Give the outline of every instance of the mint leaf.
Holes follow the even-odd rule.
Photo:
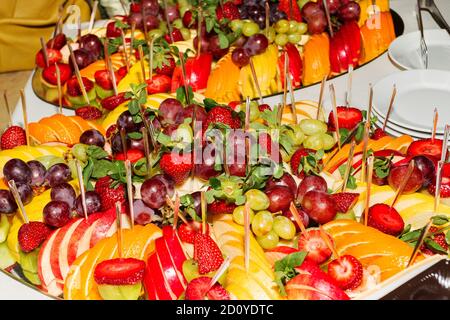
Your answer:
[[[282,259],[275,262],[274,269],[276,271],[285,271],[288,269],[293,269],[300,266],[303,262],[307,254],[307,253],[303,251],[298,251],[300,252],[295,252],[288,255]]]
[[[224,49],[229,47],[229,41],[226,35],[222,32],[220,32],[219,34],[218,32],[219,44],[220,48],[223,49]]]
[[[128,137],[132,139],[137,140],[142,139],[143,136],[141,132],[130,132],[132,133],[128,133]]]
[[[90,145],[87,150],[87,155],[90,157],[94,159],[102,159],[108,157],[108,153],[103,149],[97,146],[91,145]]]
[[[209,183],[211,187],[211,188],[216,190],[220,189],[221,185],[221,184],[220,180],[214,177],[209,179]]]
[[[162,145],[166,146],[170,144],[171,144],[172,140],[171,137],[161,132],[157,135],[157,142],[158,142]]]
[[[434,251],[444,254],[447,254],[447,250],[446,250],[440,245],[438,243],[431,239],[428,238],[424,240],[424,242],[428,248],[429,248]]]
[[[439,215],[432,217],[432,223],[435,225],[439,225],[437,226],[443,225],[449,222],[449,218],[445,215]]]
[[[446,236],[445,238],[448,245],[450,245],[450,231],[447,231]]]

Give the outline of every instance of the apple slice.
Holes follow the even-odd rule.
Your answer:
[[[185,289],[186,285],[186,281],[183,276],[176,267],[173,260],[172,255],[163,238],[158,238],[155,242],[156,247],[155,247],[164,275],[167,284],[175,294],[175,295],[179,296]],[[180,279],[180,275],[182,276]]]
[[[170,289],[166,280],[163,273],[161,264],[158,256],[156,252],[148,258],[147,263],[145,276],[144,281],[144,286],[148,292],[154,290],[156,294],[160,300],[174,300],[178,298]],[[150,277],[154,281],[149,281]]]
[[[162,240],[163,238],[165,242],[168,249],[169,247],[170,254],[174,263],[176,269],[180,271],[182,270],[182,266],[184,262],[187,258],[187,256],[182,243],[178,235],[178,232],[173,230],[173,227],[167,226],[162,229],[163,231],[163,235]]]
[[[310,274],[299,274],[289,281],[286,285],[286,292],[289,300],[350,300],[346,293],[334,285],[330,283],[319,277],[316,277]]]
[[[52,247],[58,234],[60,233],[61,229],[56,229],[52,234],[42,245],[39,253],[38,260],[38,273],[41,283],[42,289],[51,295],[56,297],[62,294],[63,284],[56,281],[56,276],[53,272],[51,261],[51,257]]]

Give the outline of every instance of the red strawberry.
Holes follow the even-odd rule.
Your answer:
[[[140,3],[134,2],[132,1],[130,5],[130,12],[137,13],[141,13],[142,8]]]
[[[49,66],[58,62],[62,60],[62,55],[60,51],[59,50],[47,48],[47,53]],[[36,54],[36,58],[35,61],[38,67],[43,68],[47,67],[46,66],[44,55],[41,48],[41,50]]]
[[[378,140],[386,136],[388,136],[387,133],[380,128],[376,128],[371,138],[374,140]]]
[[[230,296],[228,292],[218,283],[216,283],[208,290],[210,282],[213,278],[205,277],[199,277],[194,279],[187,285],[185,295],[185,300],[230,300]]]
[[[258,106],[258,108],[260,112],[264,112],[266,110],[271,111],[271,109],[269,105],[267,104],[262,104]]]
[[[446,241],[445,235],[443,232],[439,232],[438,228],[434,226],[430,227],[429,232],[428,234],[432,234],[431,239],[441,247],[444,251],[448,251],[449,246],[448,245]],[[442,252],[440,252],[435,249],[430,247],[425,243],[421,245],[420,250],[423,253],[429,255],[433,255],[437,253],[442,254]]]
[[[359,196],[359,193],[341,192],[343,193],[339,193],[333,194],[331,196],[334,201],[336,205],[336,210],[339,212],[343,213],[347,212],[351,209],[352,209],[358,200]]]
[[[3,134],[1,135],[0,142],[0,146],[1,150],[13,149],[14,148],[18,146],[25,145],[26,145],[26,133],[24,129],[18,126],[12,126],[8,128],[7,128]]]
[[[97,107],[91,106],[85,106],[76,109],[75,112],[76,115],[79,116],[85,120],[96,120],[102,117],[103,114],[102,113]]]
[[[231,20],[240,19],[240,15],[238,7],[232,2],[231,3],[230,1],[223,4],[223,7],[219,6],[216,9],[216,16],[219,21],[225,18],[229,20]]]
[[[49,49],[61,50],[66,44],[67,42],[66,36],[64,33],[60,33],[58,34],[47,42],[46,47]]]
[[[184,40],[182,34],[180,30],[176,28],[173,28],[172,33],[173,41],[175,42],[182,41]],[[173,43],[172,42],[171,38],[169,34],[167,34],[164,36],[165,40],[169,43]]]
[[[175,152],[170,153],[164,153],[159,162],[161,170],[167,174],[178,184],[184,182],[188,177],[193,167],[192,160],[192,153],[185,153],[181,155]]]
[[[450,196],[450,163],[445,163],[442,169],[442,178],[441,183],[440,196],[443,198],[449,198]],[[429,183],[428,190],[431,195],[435,195],[436,187],[436,176],[435,176],[430,184]]]
[[[216,106],[211,109],[207,114],[207,118],[204,124],[204,132],[208,128],[210,124],[214,124],[217,123],[227,125],[232,129],[237,129],[241,127],[241,122],[238,116],[234,114],[230,108],[223,106]]]
[[[303,167],[301,171],[298,170],[300,163],[302,163],[302,159],[307,156],[311,154],[315,154],[316,152],[315,150],[306,148],[301,148],[296,151],[292,156],[290,160],[290,164],[292,172],[301,179],[305,176],[304,168]],[[322,160],[321,159],[317,165],[321,165],[322,164]]]
[[[215,201],[207,205],[207,209],[208,213],[213,214],[222,214],[226,213],[230,214],[234,212],[232,211],[237,207],[234,203],[230,203],[225,200],[218,200],[216,199]]]
[[[187,243],[194,244],[195,236],[196,233],[202,228],[202,224],[200,222],[192,221],[188,223],[190,224],[183,224],[179,226],[178,230],[178,234],[180,238],[182,241]],[[208,233],[209,228],[207,223],[206,226],[206,233]]]
[[[116,22],[114,21],[107,23],[106,32],[106,36],[109,38],[115,38],[121,36],[121,32],[119,27],[118,29],[116,26]]]
[[[328,247],[326,243],[322,237],[320,231],[316,229],[310,229],[305,233],[301,234],[299,238],[298,245],[298,250],[307,252],[306,260],[307,259],[318,264],[321,264],[328,260],[332,254],[332,251]],[[329,236],[331,243],[333,239]]]
[[[95,81],[97,85],[106,90],[112,90],[113,88],[113,83],[108,70],[97,70],[94,75]]]
[[[350,107],[337,107],[338,118],[339,128],[344,129],[352,130],[363,120],[363,116],[360,110],[356,108]],[[328,119],[328,123],[330,130],[335,131],[334,116],[333,112],[331,112]]]
[[[58,83],[57,77],[56,64],[53,64],[48,67],[44,68],[42,75],[45,80],[49,83],[53,85],[57,85]],[[72,75],[72,70],[68,64],[58,63],[57,63],[60,73],[60,77],[61,85],[65,84],[70,78]]]
[[[429,139],[425,139],[413,141],[409,146],[406,154],[410,156],[423,155],[440,159],[442,152],[443,141],[439,139],[434,139],[434,142],[431,138]]]
[[[112,186],[113,181],[108,175],[97,180],[95,187],[95,191],[99,194],[101,198],[102,210],[104,211],[114,207],[116,202],[119,201],[124,204],[125,200],[125,189],[123,184],[119,183],[118,182],[116,186]]]
[[[299,7],[296,1],[288,0],[280,0],[278,6],[278,10],[283,12],[287,15],[289,19],[293,18],[297,21],[301,22],[303,20],[302,19]],[[291,2],[292,4],[292,17],[291,16]]]
[[[117,133],[118,129],[117,131],[117,126],[118,125],[114,124],[112,125],[107,129],[106,134],[106,138],[109,139],[111,138],[113,134]]]
[[[80,86],[76,77],[74,76],[67,81],[67,94],[73,97],[77,97],[82,95],[82,92]],[[85,77],[82,77],[82,81],[85,88],[86,92],[88,92],[93,89],[94,85],[92,81]]]
[[[397,236],[404,230],[404,221],[395,208],[391,208],[388,204],[376,204],[369,208],[368,219],[368,225],[385,233],[390,235]]]
[[[123,92],[116,94],[109,97],[105,98],[100,102],[103,108],[107,110],[113,110],[120,105],[129,100],[129,98],[125,98],[125,93]]]
[[[241,104],[241,102],[239,101],[232,101],[228,103],[228,106],[235,111],[236,111],[236,110]]]
[[[118,285],[131,285],[135,284],[143,280],[145,269],[145,262],[141,260],[133,258],[116,258],[114,259],[106,260],[99,263],[96,267],[94,273],[94,278],[97,284]]]
[[[127,156],[126,158],[124,153],[118,153],[115,157],[116,160],[124,161],[127,159],[132,163],[134,163],[144,157],[144,153],[141,150],[137,149],[129,149],[127,152]]]
[[[195,234],[194,241],[194,259],[196,259],[198,263],[199,273],[204,274],[217,270],[221,266],[224,261],[222,254],[219,248],[212,238],[209,235],[199,232]]]
[[[328,275],[335,280],[339,287],[344,290],[352,290],[360,286],[362,282],[363,276],[363,267],[361,263],[358,259],[351,255],[344,255],[329,263],[328,268]]]
[[[39,247],[42,242],[44,242],[51,232],[51,229],[47,225],[42,222],[36,221],[31,221],[28,223],[26,223],[21,226],[18,232],[18,240],[20,248],[24,252],[30,252]]]
[[[155,72],[158,74],[165,75],[171,77],[173,73],[176,66],[175,60],[173,57],[170,56],[166,57],[167,63],[168,64],[163,64],[162,66],[155,69]]]
[[[153,75],[151,79],[146,79],[147,85],[147,91],[149,94],[164,93],[169,92],[171,87],[171,79],[169,76],[161,74],[155,74],[157,75]]]
[[[120,68],[115,72],[116,74],[116,81],[118,82],[124,77],[128,74],[128,71],[126,66],[124,66]]]

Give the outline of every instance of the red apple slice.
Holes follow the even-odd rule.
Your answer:
[[[183,247],[181,240],[178,235],[178,231],[174,231],[172,227],[167,226],[163,228],[163,235],[162,239],[164,239],[172,257],[172,259],[176,268],[181,271],[182,270],[182,266],[187,257],[186,253]]]
[[[54,296],[58,296],[62,294],[63,284],[56,281],[56,277],[53,271],[51,260],[51,255],[52,247],[54,243],[56,238],[61,230],[62,229],[56,229],[52,234],[42,245],[39,253],[38,260],[38,275],[40,279],[42,288],[44,291]]]
[[[159,258],[156,252],[148,258],[147,265],[147,270],[146,275],[153,278],[154,289],[157,294],[159,299],[164,300],[174,300],[178,298],[171,292],[167,282],[164,276]],[[150,282],[146,282],[145,281],[146,285],[150,285]],[[145,288],[149,291],[153,290]]]
[[[161,264],[162,270],[168,286],[170,287],[172,292],[178,297],[185,289],[185,282],[184,275],[180,280],[180,273],[177,269],[173,260],[170,250],[166,245],[166,243],[163,238],[160,238],[155,241],[155,248]]]

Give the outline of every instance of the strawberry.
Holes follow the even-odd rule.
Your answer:
[[[336,209],[338,212],[345,213],[352,209],[358,200],[359,196],[359,193],[341,192],[343,193],[339,193],[333,194],[331,196],[334,201],[336,205]]]
[[[106,32],[106,36],[109,38],[115,38],[121,36],[121,33],[120,28],[116,27],[116,22],[114,21],[107,23]]]
[[[322,162],[322,160],[316,163],[315,167],[305,166],[304,159],[306,159],[306,157],[310,155],[314,155],[316,152],[315,150],[306,148],[301,148],[296,151],[292,156],[290,160],[290,164],[292,172],[298,177],[302,180],[306,174],[307,174],[311,171],[317,171],[319,166],[321,166]],[[300,171],[299,169],[299,165],[302,164],[302,167]]]
[[[258,108],[260,112],[264,112],[266,110],[271,111],[271,109],[269,105],[267,104],[260,104],[258,107]]]
[[[442,169],[442,176],[440,193],[440,197],[443,198],[449,198],[450,196],[450,163],[445,163]],[[436,176],[434,176],[432,182],[429,184],[428,189],[431,195],[435,195],[436,187]]]
[[[94,278],[97,284],[102,285],[102,284],[113,285],[132,285],[137,283],[143,280],[145,269],[145,262],[141,260],[133,258],[116,258],[114,259],[106,260],[99,263],[96,267],[94,273]]]
[[[387,133],[380,128],[376,128],[374,132],[371,137],[374,140],[378,140],[386,136],[388,136]]]
[[[209,235],[199,232],[195,234],[194,241],[194,259],[196,259],[198,263],[199,274],[205,274],[217,270],[221,266],[224,261],[222,254],[219,248],[212,238]]]
[[[3,150],[12,149],[18,146],[25,145],[26,145],[26,133],[24,129],[18,126],[12,126],[8,128],[7,128],[3,134],[1,135],[0,142],[0,149]]]
[[[62,55],[60,51],[59,50],[47,48],[47,50],[48,62],[49,66],[58,62],[62,60]],[[43,68],[47,67],[46,66],[44,55],[41,49],[36,55],[35,61],[38,67]]]
[[[130,5],[130,12],[135,13],[141,13],[142,9],[141,3],[134,2],[132,1]]]
[[[182,34],[180,30],[176,28],[173,28],[172,33],[173,41],[176,42],[182,41],[184,40]],[[165,39],[169,44],[172,43],[172,40],[169,34],[166,34],[164,37]]]
[[[230,214],[234,212],[233,211],[237,206],[233,203],[228,202],[225,200],[220,200],[216,199],[215,201],[207,205],[207,209],[208,213],[213,214],[222,214],[226,213]]]
[[[118,132],[117,126],[118,125],[114,124],[112,125],[107,129],[106,134],[106,138],[109,139],[113,136],[112,135]]]
[[[85,120],[96,120],[101,118],[103,114],[102,113],[97,107],[91,106],[83,106],[85,107],[80,107],[75,110],[75,114],[78,116],[79,116]]]
[[[194,244],[195,236],[198,231],[201,230],[202,226],[201,222],[192,221],[188,223],[190,224],[183,224],[179,226],[178,230],[178,234],[180,238],[182,241],[187,243]],[[206,226],[206,233],[208,233],[209,228],[207,223]]]
[[[362,282],[363,278],[363,267],[361,263],[358,259],[351,255],[344,255],[334,260],[328,264],[328,275],[335,280],[339,287],[344,290],[352,290],[360,286]]]
[[[112,90],[113,88],[113,83],[108,70],[97,70],[94,75],[95,80],[96,84],[100,86],[103,89],[108,90]]]
[[[228,292],[218,283],[216,283],[208,290],[212,278],[206,277],[199,277],[194,279],[187,285],[185,295],[185,300],[230,300],[230,296]]]
[[[294,18],[297,21],[301,23],[302,19],[299,7],[296,1],[288,0],[280,0],[278,6],[278,10],[283,12],[287,15],[288,19]],[[291,4],[289,3],[292,3],[292,18],[291,16]]]
[[[120,105],[129,100],[129,98],[125,98],[125,92],[121,92],[116,95],[113,95],[109,97],[105,98],[100,102],[103,108],[107,110],[113,110]]]
[[[345,129],[352,130],[363,120],[363,116],[360,110],[356,108],[350,107],[344,107],[340,106],[342,107],[337,107],[338,119],[339,129]],[[330,112],[328,120],[328,125],[331,131],[335,131],[334,116],[333,112]]]
[[[151,79],[146,79],[147,85],[147,91],[149,94],[164,93],[169,92],[171,87],[171,79],[169,76],[161,74],[155,74],[157,75],[153,75]]]
[[[57,85],[58,84],[56,66],[57,64],[58,66],[60,73],[60,77],[61,85],[65,84],[70,78],[72,75],[72,70],[68,64],[58,63],[56,64],[53,64],[48,67],[44,68],[42,75],[45,81],[53,85]]]
[[[124,204],[125,200],[125,189],[123,184],[119,183],[118,182],[116,186],[112,186],[113,180],[108,175],[97,180],[95,187],[95,191],[99,194],[101,199],[102,209],[104,211],[114,207],[116,202],[119,201]]]
[[[166,60],[165,62],[167,63],[163,63],[161,67],[157,67],[155,70],[156,73],[162,75],[167,75],[165,76],[171,77],[173,73],[176,66],[175,60],[173,57],[169,56],[164,59]]]
[[[438,139],[434,139],[434,142],[430,137],[429,139],[425,139],[413,141],[409,146],[407,150],[407,155],[412,156],[423,155],[439,159],[441,158],[443,142],[443,140]]]
[[[118,82],[124,77],[128,74],[128,71],[126,66],[124,66],[120,68],[115,72],[116,74],[116,81]]]
[[[82,95],[82,92],[80,86],[76,77],[74,76],[67,81],[67,94],[73,97],[77,97]],[[88,92],[93,89],[94,85],[92,81],[85,77],[82,77],[82,81],[85,88],[86,92]]]
[[[443,232],[439,232],[438,228],[434,226],[431,226],[428,234],[432,234],[431,239],[433,241],[439,245],[444,251],[448,251],[449,246],[448,245],[446,241],[445,235]],[[420,250],[423,253],[429,255],[433,255],[437,253],[442,254],[442,253],[431,247],[425,243],[421,245]]]
[[[369,208],[368,219],[368,226],[375,228],[382,232],[390,235],[397,236],[404,230],[404,221],[395,208],[391,208],[389,205],[381,203],[383,204],[376,204]]]
[[[238,7],[232,2],[227,2],[222,5],[224,6],[218,6],[216,9],[216,16],[218,21],[219,21],[225,18],[231,21],[231,20],[240,19],[240,15]]]
[[[160,160],[160,167],[162,171],[170,176],[174,180],[177,185],[185,181],[188,177],[193,167],[192,160],[192,153],[185,153],[181,155],[177,153],[173,152],[174,153],[167,153],[163,154]]]
[[[241,104],[241,102],[239,101],[232,101],[228,103],[228,106],[235,111],[237,111],[237,108],[238,110]]]
[[[332,254],[332,251],[328,247],[326,243],[322,237],[320,231],[315,229],[310,229],[305,233],[301,234],[298,241],[298,250],[307,252],[306,260],[307,259],[318,264],[321,264],[328,260]],[[333,239],[329,236],[331,243]]]
[[[56,35],[51,39],[47,42],[46,47],[49,49],[61,50],[66,44],[67,42],[66,36],[64,33],[60,33]]]
[[[230,108],[223,106],[215,106],[208,112],[206,120],[204,124],[204,132],[208,128],[210,124],[217,124],[215,123],[226,125],[233,129],[237,129],[241,127],[241,122],[239,118]]]
[[[127,159],[132,163],[134,163],[144,157],[144,153],[141,150],[137,149],[130,149],[127,151],[126,158],[124,153],[118,153],[115,157],[116,160],[124,161]]]
[[[36,221],[31,221],[28,223],[26,223],[21,226],[18,232],[18,240],[20,248],[24,252],[30,252],[39,247],[41,243],[45,241],[50,234],[51,230],[47,225],[42,222]]]

